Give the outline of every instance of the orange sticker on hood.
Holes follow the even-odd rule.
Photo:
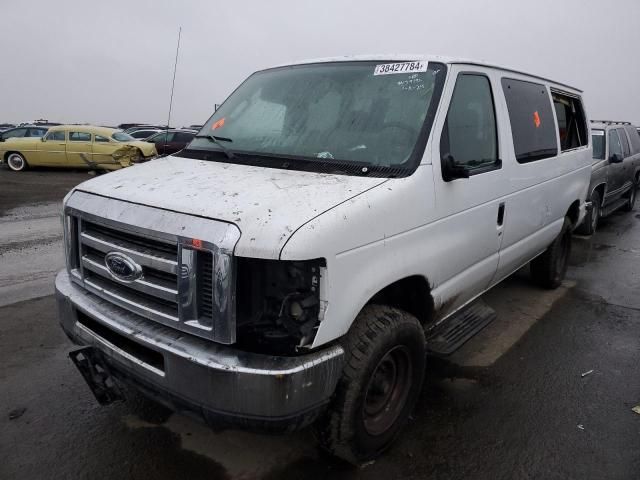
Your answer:
[[[215,130],[224,126],[225,122],[225,118],[224,117],[214,123],[211,128],[211,130]]]
[[[534,119],[534,123],[537,129],[538,128],[539,128],[541,124],[541,120],[538,111],[535,111],[533,115]]]

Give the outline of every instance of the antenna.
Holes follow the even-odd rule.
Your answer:
[[[175,60],[171,92],[169,108],[167,125],[165,134],[164,139],[164,145],[163,150],[166,151],[167,140],[168,138],[168,133],[170,126],[171,113],[172,109],[172,104],[174,91],[176,74],[177,66],[181,35],[181,25],[179,29]]]

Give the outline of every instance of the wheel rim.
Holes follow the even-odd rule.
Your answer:
[[[404,408],[411,389],[412,365],[409,349],[405,346],[397,346],[389,351],[379,362],[372,375],[366,390],[364,404],[364,427],[370,435],[379,435],[384,433],[395,423]]]
[[[19,155],[15,154],[11,154],[8,159],[7,162],[9,166],[12,170],[20,170],[24,168],[24,159]]]
[[[632,209],[634,206],[636,198],[636,187],[635,183],[632,187],[629,200],[629,207]]]

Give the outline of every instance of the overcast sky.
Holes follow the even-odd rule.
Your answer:
[[[171,124],[179,126],[204,122],[223,99],[251,72],[269,66],[307,58],[362,53],[423,53],[481,59],[553,78],[583,89],[591,118],[621,119],[640,123],[640,61],[640,0],[491,0],[383,0],[251,0],[181,0],[112,0],[102,3],[84,0],[0,1],[0,120],[17,122],[45,118],[51,121],[114,124],[125,122],[166,123],[178,27],[183,26]]]

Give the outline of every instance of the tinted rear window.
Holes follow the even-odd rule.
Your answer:
[[[592,130],[593,155],[593,159],[601,159],[601,160],[605,159],[605,135],[603,130]]]
[[[519,164],[539,160],[557,155],[557,138],[551,101],[548,91],[544,85],[518,80],[503,78],[502,83],[508,109],[516,157]]]

